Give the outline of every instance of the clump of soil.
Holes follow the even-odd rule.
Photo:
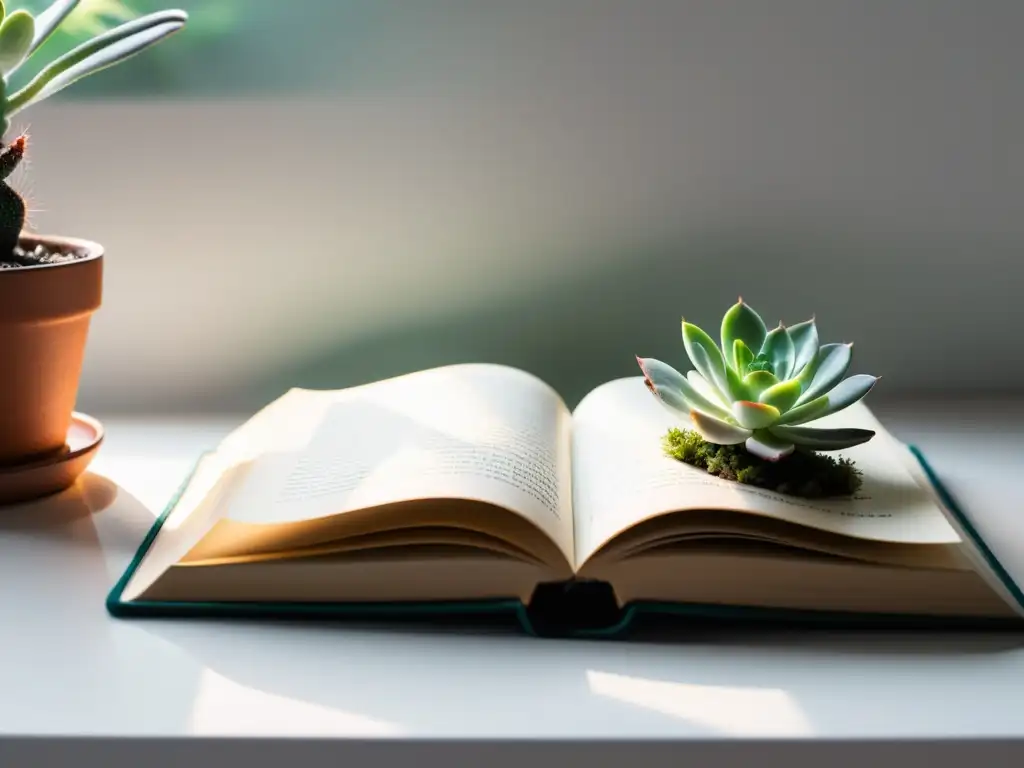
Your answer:
[[[669,456],[721,478],[793,496],[808,498],[849,497],[856,493],[862,485],[862,475],[851,460],[825,455],[799,448],[785,459],[775,462],[766,461],[747,452],[743,445],[717,445],[706,442],[696,432],[672,428],[663,438],[663,450]]]
[[[61,264],[84,258],[89,254],[81,251],[65,251],[49,248],[42,244],[37,244],[34,248],[26,249],[19,245],[8,258],[0,259],[0,270],[13,269],[51,264]]]

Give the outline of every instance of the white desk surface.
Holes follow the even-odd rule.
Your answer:
[[[250,760],[274,754],[271,744],[331,746],[334,750],[449,738],[516,741],[487,762],[489,767],[540,759],[542,752],[525,757],[515,749],[563,739],[594,750],[590,766],[622,761],[613,748],[593,740],[641,740],[623,753],[636,760],[644,744],[661,746],[675,763],[699,750],[759,744],[762,759],[773,744],[793,749],[847,739],[882,749],[890,742],[907,741],[936,748],[932,760],[955,759],[957,747],[996,748],[978,740],[1009,740],[988,757],[1016,754],[1012,764],[1024,766],[1024,634],[891,633],[717,629],[623,642],[542,640],[511,633],[474,634],[381,627],[110,619],[103,602],[154,519],[201,451],[213,446],[239,419],[147,420],[107,419],[107,439],[81,488],[41,502],[0,510],[0,765],[15,751],[73,746],[76,755],[108,746],[107,766],[118,760],[121,737],[175,738],[178,745],[211,745],[216,741],[183,737],[242,737],[233,745],[263,744]],[[1020,473],[1024,468],[1024,403],[987,409],[977,404],[878,411],[900,438],[918,442],[970,507],[1003,518],[1024,545],[1024,511]],[[792,752],[788,765],[806,755],[809,764],[845,765],[842,759],[867,759],[852,746],[833,753]],[[150,752],[146,766],[161,765],[162,752]]]

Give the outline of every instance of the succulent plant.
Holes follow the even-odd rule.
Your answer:
[[[187,20],[187,14],[180,10],[159,11],[127,22],[96,36],[41,67],[36,75],[17,91],[9,93],[10,80],[79,5],[79,0],[56,0],[37,16],[22,8],[7,14],[4,2],[0,0],[0,261],[15,251],[24,222],[26,206],[20,195],[7,184],[6,180],[24,158],[27,148],[27,136],[21,135],[8,144],[5,140],[11,117],[25,109],[46,99],[82,78],[125,60],[182,28]]]
[[[786,328],[782,323],[770,332],[759,314],[741,299],[726,312],[721,323],[721,347],[699,327],[683,320],[682,333],[685,349],[694,369],[684,375],[668,364],[656,359],[636,357],[648,387],[666,408],[690,422],[693,430],[709,443],[724,445],[744,444],[748,453],[772,462],[787,457],[798,447],[813,451],[835,451],[867,442],[876,434],[867,429],[806,427],[807,423],[837,412],[861,400],[880,378],[862,373],[844,379],[852,358],[852,343],[820,344],[814,317]]]

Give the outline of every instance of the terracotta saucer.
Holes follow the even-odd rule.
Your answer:
[[[94,457],[104,437],[103,425],[94,418],[82,413],[74,412],[68,433],[64,450],[60,454],[19,465],[0,467],[0,506],[28,501],[59,492],[71,486],[86,469]]]

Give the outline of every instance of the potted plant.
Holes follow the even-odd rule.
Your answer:
[[[13,76],[35,58],[36,51],[79,5],[78,0],[57,0],[36,16],[25,10],[8,11],[0,0],[0,247],[0,495],[0,504],[54,492],[70,485],[85,466],[71,460],[94,451],[103,435],[97,422],[74,413],[90,318],[102,301],[103,246],[85,239],[24,233],[26,205],[8,181],[28,153],[28,136],[8,137],[12,118],[80,79],[125,60],[183,28],[188,15],[179,9],[157,12],[127,22],[89,40],[38,68],[37,73],[17,90],[12,87]],[[74,433],[79,444],[69,446],[69,436]]]
[[[880,378],[865,373],[846,377],[852,358],[853,343],[820,344],[815,318],[787,327],[781,323],[770,332],[759,314],[741,299],[726,312],[721,323],[721,347],[699,326],[682,320],[683,343],[694,369],[684,375],[668,364],[654,358],[637,358],[647,386],[660,403],[689,423],[689,429],[672,428],[663,439],[666,454],[726,479],[804,497],[847,496],[856,492],[862,483],[854,462],[822,454],[867,443],[876,433],[861,428],[824,428],[807,424],[840,411],[863,399]]]

